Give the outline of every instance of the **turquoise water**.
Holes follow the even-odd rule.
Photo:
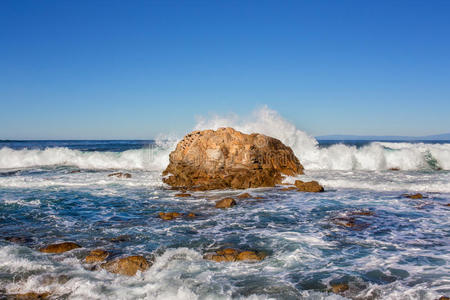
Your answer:
[[[62,145],[57,142],[42,142],[6,144],[0,151],[0,233],[0,294],[50,291],[54,298],[69,299],[280,299],[433,299],[450,294],[450,234],[449,229],[450,171],[428,167],[395,171],[386,169],[364,170],[315,168],[308,170],[300,179],[315,179],[325,186],[326,193],[315,194],[280,191],[281,187],[245,191],[264,198],[237,200],[238,205],[231,209],[219,210],[214,208],[215,200],[240,194],[244,191],[195,192],[188,198],[175,198],[175,193],[162,184],[160,175],[170,150],[150,141],[142,142],[130,141],[86,142],[75,141]],[[133,277],[126,277],[101,271],[93,271],[81,261],[89,251],[96,248],[103,248],[111,252],[113,257],[136,254],[143,255],[154,263],[150,269]],[[263,251],[268,256],[261,262],[219,263],[203,260],[204,253],[225,247]],[[63,241],[78,242],[83,248],[58,255],[43,254],[35,250],[45,245]],[[193,212],[198,216],[194,219],[182,218],[171,221],[163,221],[157,217],[159,211]],[[348,283],[349,289],[340,294],[330,292],[332,283]],[[118,170],[131,173],[131,179],[112,178],[106,175]],[[428,198],[414,200],[401,197],[404,193],[423,192]],[[353,217],[356,227],[341,226]],[[374,215],[357,215],[361,211],[370,211]],[[20,237],[19,242],[11,242],[9,237]],[[108,163],[116,167],[105,168]],[[395,144],[390,151],[403,143]],[[112,241],[119,236],[121,241]]]

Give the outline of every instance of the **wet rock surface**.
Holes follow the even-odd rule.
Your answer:
[[[291,149],[278,140],[261,134],[245,134],[230,128],[221,128],[216,130],[195,131],[187,135],[178,144],[176,148],[170,155],[170,162],[167,168],[163,173],[165,183],[175,187],[196,190],[206,190],[232,188],[237,189],[260,187],[272,187],[282,182],[282,174],[293,175],[303,174],[303,167]]]
[[[171,220],[182,217],[182,214],[177,212],[160,212],[159,215],[160,218],[164,220]]]
[[[240,251],[236,249],[231,248],[227,248],[222,250],[218,250],[214,253],[209,253],[204,255],[204,259],[219,262],[225,262],[246,261],[259,261],[265,258],[266,256],[264,253],[252,251]]]
[[[129,276],[134,276],[138,271],[142,271],[141,272],[145,271],[150,267],[150,263],[142,256],[127,256],[129,257],[120,258],[107,262],[101,265],[101,267],[109,272]]]
[[[109,255],[110,254],[106,251],[102,249],[95,249],[94,251],[93,249],[87,257],[86,255],[85,262],[90,264],[91,263],[101,262],[105,260]]]
[[[218,208],[228,208],[232,207],[236,205],[236,201],[232,198],[229,197],[225,198],[216,202],[215,207]]]
[[[133,176],[129,173],[115,172],[116,173],[112,173],[107,176],[109,177],[124,178],[130,178]]]
[[[411,199],[421,199],[425,198],[421,193],[417,193],[415,194],[402,194],[403,197]]]
[[[39,249],[40,252],[57,254],[60,253],[66,252],[74,249],[81,248],[81,246],[75,243],[71,242],[64,242],[62,243],[58,243],[49,245],[45,247]]]
[[[296,180],[294,184],[299,192],[313,192],[315,193],[324,191],[324,188],[316,181],[304,182],[300,180]]]

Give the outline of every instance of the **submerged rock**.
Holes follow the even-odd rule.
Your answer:
[[[236,197],[239,199],[245,199],[253,197],[248,193],[244,193],[239,195]]]
[[[331,291],[336,294],[338,294],[344,292],[349,289],[349,287],[347,283],[333,283],[335,284],[331,284]]]
[[[277,139],[260,134],[245,134],[230,128],[222,128],[215,130],[195,131],[187,135],[178,144],[176,148],[170,155],[170,162],[164,173],[163,181],[173,187],[195,190],[207,190],[231,188],[240,189],[259,187],[272,187],[282,182],[282,173],[290,176],[303,174],[303,167],[291,149]]]
[[[183,215],[180,213],[174,212],[170,212],[164,213],[166,212],[160,212],[159,215],[160,218],[164,220],[173,220],[173,219],[181,217]]]
[[[125,178],[130,178],[133,176],[129,173],[115,172],[116,173],[112,173],[107,176],[109,177]]]
[[[116,243],[131,241],[132,237],[129,235],[120,235],[116,237],[110,239],[111,242]]]
[[[40,249],[39,250],[40,252],[49,253],[61,253],[69,251],[77,248],[81,248],[81,246],[75,243],[71,242],[65,242],[61,243],[53,244],[47,246]]]
[[[414,194],[402,194],[402,196],[407,198],[414,199],[421,199],[425,197],[422,194],[418,193]]]
[[[127,256],[129,257],[119,258],[109,262],[102,264],[101,267],[109,272],[129,276],[134,276],[138,270],[142,272],[146,270],[150,267],[150,263],[142,256]]]
[[[95,249],[94,251],[93,249],[87,257],[86,255],[85,262],[90,264],[91,263],[101,262],[105,260],[109,255],[110,254],[106,251],[102,249]]]
[[[43,299],[47,299],[50,297],[51,293],[47,292],[41,293],[31,292],[27,292],[29,293],[19,294],[14,294],[11,299],[24,300],[32,300]],[[7,299],[9,299],[8,297]]]
[[[324,188],[316,181],[304,182],[300,180],[296,180],[294,184],[300,192],[315,192],[315,193],[324,191]]]
[[[20,244],[24,244],[32,241],[30,240],[32,239],[25,237],[17,237],[13,236],[11,237],[5,237],[5,240],[12,243]]]
[[[224,249],[216,251],[215,253],[209,253],[204,255],[204,259],[210,260],[218,262],[225,262],[246,261],[259,261],[265,258],[265,254],[259,252],[249,251],[240,251],[235,249],[229,248]]]
[[[228,197],[229,198],[225,198],[216,202],[215,207],[218,208],[229,208],[236,205],[236,201],[232,198]]]

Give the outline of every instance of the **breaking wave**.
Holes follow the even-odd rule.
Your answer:
[[[261,133],[278,138],[284,143],[291,147],[304,166],[308,170],[385,170],[393,168],[403,170],[450,170],[450,144],[400,143],[374,142],[362,147],[351,146],[342,144],[335,144],[328,147],[320,147],[318,141],[313,137],[298,129],[294,125],[283,118],[277,112],[263,106],[245,118],[240,118],[235,115],[225,117],[221,116],[199,119],[194,129],[216,129],[222,127],[232,127],[245,133]],[[160,139],[153,147],[140,149],[128,150],[121,152],[82,151],[61,147],[48,148],[43,150],[29,149],[16,150],[6,147],[0,148],[0,169],[24,168],[42,166],[73,166],[86,169],[118,169],[163,170],[169,162],[169,154],[175,147],[177,139]]]
[[[313,170],[385,170],[393,168],[404,170],[441,169],[450,170],[450,144],[399,143],[392,143],[374,142],[362,147],[350,146],[342,144],[336,144],[322,149],[315,138],[298,129],[294,125],[283,118],[276,112],[266,107],[262,107],[254,112],[250,117],[242,119],[234,115],[225,117],[217,116],[207,119],[199,119],[195,129],[216,129],[222,127],[232,127],[245,133],[260,133],[277,138],[287,145],[291,147],[306,169]]]

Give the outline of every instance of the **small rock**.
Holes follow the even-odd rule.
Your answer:
[[[239,261],[243,261],[256,260],[258,261],[261,260],[266,256],[252,251],[244,251],[240,253],[239,253],[237,257],[238,262]]]
[[[390,171],[400,171],[400,168],[395,167],[393,168],[389,168]]]
[[[107,176],[110,177],[125,178],[130,178],[132,177],[131,174],[127,173],[117,172],[116,173],[112,173]]]
[[[180,194],[176,194],[175,197],[191,197],[191,194],[187,193],[178,193]]]
[[[216,202],[215,207],[218,208],[229,208],[236,205],[236,201],[232,198],[228,197],[229,198],[225,198]]]
[[[253,197],[253,199],[257,200],[264,199],[266,198],[259,196],[255,196],[257,197]]]
[[[296,180],[294,184],[298,189],[299,192],[315,192],[315,193],[324,191],[324,188],[316,181],[304,182],[300,180]]]
[[[70,174],[78,173],[82,172],[79,170],[74,170],[70,171]]]
[[[31,241],[31,239],[26,237],[5,237],[5,240],[12,243],[23,244]]]
[[[111,242],[117,243],[129,241],[131,240],[131,236],[129,235],[121,235],[110,239]]]
[[[444,206],[450,207],[450,203],[446,203],[448,204],[444,204]]]
[[[350,213],[352,214],[351,215],[369,216],[373,216],[374,214],[374,212],[370,211],[354,211]]]
[[[248,193],[244,193],[239,195],[236,197],[239,199],[245,199],[253,197]]]
[[[81,248],[81,246],[75,243],[71,242],[64,242],[62,243],[52,244],[38,250],[41,252],[48,253],[61,253],[72,250],[77,248]]]
[[[235,249],[229,248],[224,249],[216,251],[214,255],[214,253],[205,254],[204,259],[211,260],[218,262],[224,262],[247,261],[259,261],[265,258],[265,254],[252,251],[239,251]]]
[[[109,255],[110,254],[106,251],[101,249],[95,249],[94,251],[93,249],[87,257],[86,255],[85,262],[90,264],[92,263],[101,262],[105,260]]]
[[[421,194],[419,193],[415,193],[417,194],[403,194],[402,196],[407,198],[414,199],[421,199],[425,197]]]
[[[446,296],[442,296],[437,300],[450,300],[450,298]]]
[[[22,300],[27,300],[44,299],[48,299],[48,298],[51,294],[48,292],[40,293],[32,292],[28,292],[30,293],[18,294],[13,295],[13,299]]]
[[[159,215],[160,218],[164,220],[173,220],[173,219],[181,217],[183,215],[180,213],[175,212],[171,212],[163,213],[165,212],[160,212]]]
[[[120,258],[103,264],[100,266],[109,272],[129,276],[134,276],[138,270],[142,272],[146,270],[150,267],[150,263],[142,256],[127,256],[129,257]]]
[[[192,213],[190,213],[186,216],[190,218],[194,218],[197,216],[195,214],[191,212]]]
[[[290,187],[282,188],[281,191],[285,191],[296,190],[297,188],[298,187],[291,186]]]
[[[349,289],[349,287],[347,283],[334,283],[336,284],[331,284],[331,288],[332,292],[338,294],[343,292]]]

